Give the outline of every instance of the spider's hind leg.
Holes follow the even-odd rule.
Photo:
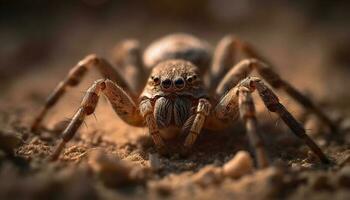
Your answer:
[[[242,59],[253,58],[264,60],[261,55],[260,55],[246,42],[242,40],[234,35],[230,34],[222,38],[218,43],[215,49],[213,57],[213,61],[208,74],[207,75],[207,80],[208,84],[212,90],[211,92],[214,93],[217,86],[225,75],[236,63]]]
[[[113,62],[123,74],[126,74],[126,80],[130,86],[132,90],[136,92],[136,93],[140,93],[143,88],[147,78],[148,74],[148,70],[144,67],[142,57],[142,50],[139,41],[135,39],[125,39],[117,44],[114,48],[112,52]]]

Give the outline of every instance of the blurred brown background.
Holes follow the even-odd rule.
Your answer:
[[[51,1],[37,0],[24,0],[20,1],[6,0],[0,0],[0,70],[1,96],[17,87],[28,87],[32,85],[37,91],[40,84],[49,84],[51,89],[65,75],[69,68],[86,55],[90,53],[95,53],[110,58],[110,51],[117,42],[125,38],[138,38],[144,47],[153,40],[166,34],[174,32],[183,32],[192,33],[207,40],[213,45],[226,34],[233,33],[255,45],[259,50],[275,64],[279,72],[294,84],[303,90],[311,92],[321,99],[330,99],[343,105],[347,105],[347,100],[349,95],[346,88],[349,82],[347,78],[350,74],[350,7],[348,1],[322,1],[314,0],[304,1],[300,0],[290,1],[267,0],[263,1],[255,0],[194,0],[190,1],[182,0],[175,1],[169,0],[147,0],[143,1],[129,0],[82,0],[78,1],[62,0]],[[31,84],[25,84],[20,81],[29,77],[36,81]]]

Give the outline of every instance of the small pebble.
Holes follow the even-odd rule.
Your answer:
[[[96,173],[105,184],[112,187],[133,183],[144,181],[147,177],[146,170],[140,167],[134,165],[130,162],[122,160],[109,154],[103,150],[95,149],[89,153],[88,160],[88,164],[92,171]]]
[[[0,131],[0,149],[7,153],[13,153],[13,150],[19,146],[22,141],[20,137],[16,133],[8,132],[4,132]]]
[[[222,178],[222,173],[221,168],[213,166],[212,164],[201,169],[200,171],[193,175],[192,180],[195,184],[196,183],[201,186],[204,187],[217,183],[221,181],[223,177]]]
[[[253,171],[253,161],[249,153],[245,151],[239,151],[235,156],[222,167],[217,167],[213,165],[208,165],[203,168],[198,172],[194,174],[192,180],[193,182],[198,184],[203,187],[207,187],[207,186],[221,182],[225,176],[237,179]]]
[[[223,166],[223,175],[228,176],[234,178],[238,178],[253,171],[253,161],[249,153],[245,151],[240,151],[236,153],[236,155],[232,159]]]
[[[166,197],[172,194],[173,192],[173,190],[172,185],[166,182],[158,181],[149,181],[147,185],[150,190],[154,190],[155,191],[161,196]]]

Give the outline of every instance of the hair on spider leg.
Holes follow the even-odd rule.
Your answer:
[[[75,99],[75,97],[73,101],[72,99],[72,105],[79,105],[81,103],[81,99]],[[75,112],[82,107],[79,106],[77,107],[78,106],[73,106],[78,108],[75,108]]]
[[[79,94],[84,95],[88,92],[85,90],[79,90],[79,92],[78,90]]]
[[[72,119],[73,118],[66,117],[62,120],[61,120],[56,123],[55,124],[52,130],[50,130],[51,132],[60,133],[66,128]]]
[[[65,117],[64,120],[61,121],[64,122],[68,123],[74,118],[69,117]]]
[[[193,123],[196,116],[194,113],[193,115],[192,115],[187,119],[183,125],[182,129],[181,130],[182,133],[187,133],[189,132],[191,128]]]
[[[98,121],[95,113],[96,112],[92,113],[92,114],[94,118],[96,123]]]
[[[66,118],[60,122],[58,122],[63,124],[61,125],[65,125],[64,126],[62,130],[63,131],[73,119],[73,118],[64,117]],[[84,120],[83,122],[84,126],[87,128],[88,128],[87,124]]]
[[[88,128],[87,124],[84,120],[83,122],[84,126],[87,128]]]

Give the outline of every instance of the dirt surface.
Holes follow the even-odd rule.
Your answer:
[[[331,159],[333,163],[329,165],[322,164],[298,139],[271,114],[269,114],[262,108],[259,116],[261,132],[265,140],[272,166],[262,170],[255,170],[239,178],[222,177],[216,174],[210,168],[221,167],[233,157],[238,150],[250,150],[242,125],[238,123],[225,132],[204,132],[196,143],[194,151],[187,159],[175,153],[169,157],[161,157],[157,155],[146,129],[130,127],[120,120],[111,110],[107,102],[103,98],[96,111],[96,117],[89,117],[86,122],[86,126],[81,128],[79,132],[65,149],[63,154],[57,162],[48,162],[47,158],[58,141],[64,116],[71,116],[78,105],[81,93],[76,89],[71,90],[55,108],[44,123],[46,128],[35,134],[27,130],[33,117],[43,103],[43,98],[59,78],[52,72],[47,71],[24,77],[17,81],[1,102],[0,123],[1,123],[0,192],[0,199],[36,199],[40,198],[65,199],[120,199],[158,199],[166,198],[173,199],[211,199],[215,198],[226,199],[285,199],[348,199],[350,192],[350,166],[349,131],[345,130],[348,123],[345,119],[342,123],[342,131],[338,133],[330,133],[324,129],[310,131],[311,135]],[[91,75],[81,84],[87,86],[97,77]],[[328,113],[339,113],[336,106],[328,106]],[[296,116],[301,109],[291,105]],[[322,127],[317,122],[311,123],[306,126]],[[40,84],[45,80],[47,84]]]
[[[339,54],[333,55],[336,49],[341,49],[344,58],[348,58],[346,47],[339,48],[334,42],[333,38],[344,38],[345,31],[334,26],[318,26],[305,19],[298,13],[293,13],[289,7],[284,10],[279,8],[272,19],[265,15],[254,21],[242,21],[248,25],[244,27],[238,23],[247,18],[238,18],[239,22],[219,25],[195,23],[185,23],[182,19],[173,21],[160,18],[156,21],[151,17],[141,12],[128,18],[128,23],[115,23],[125,20],[121,16],[128,16],[128,10],[121,10],[118,16],[105,18],[99,21],[93,21],[91,17],[78,12],[66,13],[70,20],[55,19],[57,24],[49,38],[37,37],[36,45],[32,45],[33,38],[16,36],[17,29],[13,30],[9,27],[2,27],[0,42],[14,51],[0,61],[7,78],[0,81],[0,199],[201,199],[350,199],[350,120],[346,117],[350,115],[349,97],[347,86],[349,82],[349,64],[345,59],[339,64]],[[251,42],[269,58],[283,77],[302,91],[310,95],[339,125],[339,133],[330,132],[312,114],[306,121],[301,108],[284,93],[279,93],[282,101],[295,116],[304,123],[308,133],[320,146],[333,162],[329,165],[323,164],[291,132],[273,113],[268,113],[257,97],[258,107],[259,130],[266,144],[271,166],[262,170],[240,170],[241,175],[234,178],[225,176],[223,168],[241,150],[251,152],[242,124],[238,122],[225,131],[215,132],[203,132],[196,143],[192,154],[185,158],[176,153],[168,157],[158,156],[145,128],[133,128],[121,121],[112,110],[106,100],[102,98],[96,110],[96,116],[90,116],[56,162],[48,162],[47,158],[59,140],[64,123],[78,108],[82,95],[95,79],[101,78],[92,71],[79,87],[70,90],[50,113],[43,123],[44,127],[37,133],[30,132],[29,127],[35,115],[43,104],[47,96],[57,83],[64,78],[69,68],[89,53],[94,53],[110,58],[109,50],[121,39],[129,37],[139,38],[144,46],[150,41],[166,34],[180,31],[191,32],[207,40],[213,45],[227,33],[234,33]],[[27,54],[34,51],[29,57],[40,57],[41,61],[32,63]],[[249,169],[249,161],[242,168]]]

